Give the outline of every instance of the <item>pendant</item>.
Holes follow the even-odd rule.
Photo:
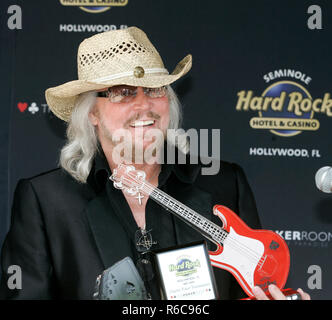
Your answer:
[[[142,205],[142,200],[140,200],[144,198],[144,194],[143,196],[139,191],[138,194],[135,198],[139,200],[138,201],[139,205]]]
[[[144,229],[140,229],[136,231],[135,236],[136,250],[137,248],[138,252],[143,252],[149,250],[152,246],[153,245],[158,243],[152,239],[151,230],[147,231]]]

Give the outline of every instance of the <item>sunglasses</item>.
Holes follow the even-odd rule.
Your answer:
[[[108,98],[111,103],[127,103],[132,101],[136,97],[138,88],[131,86],[121,85],[112,87],[111,87],[104,91],[97,92],[97,96],[100,97]],[[156,98],[160,98],[166,96],[167,90],[166,86],[155,88],[147,88],[143,87],[143,91],[146,96],[153,99]]]

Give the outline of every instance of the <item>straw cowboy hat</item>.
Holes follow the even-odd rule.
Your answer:
[[[78,71],[78,80],[71,81],[61,85],[47,89],[45,95],[48,105],[54,114],[59,118],[65,121],[69,121],[76,100],[79,94],[117,85],[126,85],[148,87],[161,87],[172,83],[184,75],[190,70],[192,63],[192,56],[188,55],[178,63],[171,75],[165,68],[161,57],[144,32],[136,27],[131,27],[126,29],[105,32],[93,36],[84,40],[80,45],[78,49],[77,59]]]

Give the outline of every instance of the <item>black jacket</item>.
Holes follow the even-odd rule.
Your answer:
[[[2,276],[0,290],[0,299],[91,299],[96,278],[104,270],[126,256],[127,249],[132,246],[125,232],[125,227],[115,212],[117,208],[105,197],[92,177],[96,173],[93,168],[86,184],[79,183],[60,168],[29,179],[20,180],[15,192],[12,210],[11,226],[4,243],[2,251]],[[219,173],[213,176],[200,175],[201,165],[173,165],[166,182],[167,192],[181,202],[217,223],[221,224],[217,217],[212,214],[213,204],[222,204],[236,212],[252,229],[261,228],[253,196],[243,171],[238,165],[222,162]],[[214,268],[220,299],[235,299],[244,293],[231,274],[223,270]],[[179,219],[175,217],[175,228],[178,244],[183,244],[203,239],[201,235]],[[7,272],[9,265],[19,265],[22,270],[22,289],[10,290],[7,285],[8,276]]]

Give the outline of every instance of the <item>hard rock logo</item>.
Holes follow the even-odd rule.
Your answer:
[[[191,261],[190,259],[186,258],[180,258],[176,264],[171,264],[168,266],[170,272],[175,272],[176,274],[176,276],[187,276],[197,272],[197,268],[201,266],[200,262],[197,258],[195,261]]]
[[[258,113],[258,116],[250,118],[249,125],[254,129],[268,129],[273,133],[280,136],[293,136],[299,134],[303,131],[315,131],[319,129],[320,125],[319,121],[313,118],[315,113],[320,113],[332,117],[332,100],[329,93],[325,93],[322,97],[314,99],[312,97],[306,88],[297,82],[285,80],[274,83],[264,90],[261,96],[256,96],[252,90],[243,90],[238,92],[237,96],[236,111],[254,111]]]

